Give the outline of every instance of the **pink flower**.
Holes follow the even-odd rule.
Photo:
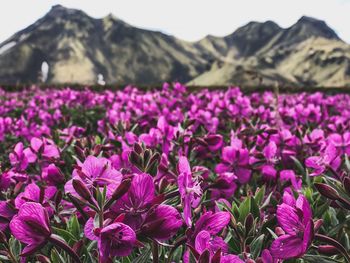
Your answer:
[[[183,223],[181,216],[177,210],[173,206],[165,205],[161,204],[153,207],[149,210],[146,216],[141,228],[142,234],[146,235],[146,236],[160,240],[166,240],[172,237],[179,229]]]
[[[101,228],[94,227],[94,221],[91,217],[87,222],[84,229],[85,236],[91,240],[97,240],[100,257],[100,261],[105,262],[111,257],[119,256],[120,257],[124,256],[128,256],[131,252],[136,243],[136,235],[133,229],[129,226],[123,223],[117,222]]]
[[[263,152],[263,154],[265,158],[265,163],[262,167],[262,173],[265,178],[269,180],[272,180],[276,178],[276,176],[277,172],[275,168],[275,164],[279,161],[279,159],[277,155],[277,151],[278,149],[276,143],[272,141],[271,141],[264,147]]]
[[[27,202],[34,202],[42,204],[47,210],[50,216],[53,214],[53,210],[50,204],[50,203],[55,195],[57,190],[56,187],[52,186],[44,187],[41,188],[33,182],[25,187],[25,190],[16,197],[15,201],[15,205],[17,209],[20,209],[22,205],[26,203]]]
[[[122,179],[122,174],[118,171],[112,168],[111,161],[105,158],[92,156],[88,156],[84,162],[78,168],[73,171],[72,179],[67,182],[65,186],[65,192],[69,193],[78,198],[80,197],[76,192],[73,187],[72,183],[73,179],[82,181],[90,190],[95,187],[99,187],[103,188],[105,185],[107,188],[107,195],[108,197],[112,195],[119,185]]]
[[[46,210],[41,204],[32,202],[27,202],[20,207],[18,214],[14,216],[10,223],[10,228],[13,235],[16,239],[28,245],[22,250],[22,256],[30,255],[45,245],[47,241],[51,234],[48,215]]]
[[[350,132],[345,132],[344,134],[332,133],[334,134],[329,135],[328,139],[336,148],[340,149],[341,153],[344,154],[350,155]]]
[[[136,242],[136,235],[134,231],[128,226],[122,223],[115,223],[103,228],[100,233],[98,241],[98,246],[100,253],[101,260],[104,261],[109,257],[119,256],[119,257],[123,256],[127,256],[131,253],[134,246]]]
[[[112,210],[118,213],[125,213],[125,217],[124,222],[130,226],[134,229],[139,229],[142,224],[144,217],[147,212],[151,207],[153,205],[153,201],[155,197],[155,189],[152,177],[149,175],[144,173],[142,174],[138,174],[134,176],[130,187],[127,193],[124,194],[115,204],[112,208]]]
[[[313,172],[309,175],[312,176],[317,176],[323,173],[329,168],[336,170],[340,167],[341,160],[338,154],[335,146],[331,143],[330,143],[319,156],[314,156],[308,157],[305,161],[305,165],[313,170]]]
[[[280,172],[280,179],[282,182],[285,181],[289,181],[294,189],[297,190],[301,189],[302,185],[302,180],[297,178],[293,170],[283,170],[281,171]]]
[[[313,238],[314,226],[312,219],[312,211],[307,199],[303,195],[299,195],[297,200],[287,192],[285,192],[283,197],[284,203],[278,206],[277,213],[277,219],[279,224],[285,233],[272,242],[270,249],[271,254],[274,258],[283,259],[289,259],[303,256],[310,245]]]
[[[64,176],[58,167],[57,168],[55,164],[49,164],[48,166],[43,168],[42,171],[42,177],[49,185],[53,185],[55,186],[63,183],[65,179]]]
[[[24,149],[22,141],[16,144],[16,145],[13,152],[9,154],[9,158],[12,166],[18,171],[22,171],[26,169],[28,165],[28,160],[25,154],[24,153]]]
[[[202,194],[202,190],[199,183],[198,178],[193,177],[189,163],[186,157],[180,156],[177,169],[179,174],[178,179],[178,186],[183,206],[183,211],[185,222],[187,226],[191,226],[192,222],[191,208],[195,208],[199,205],[201,198]]]
[[[235,176],[237,176],[239,182],[243,184],[249,182],[251,175],[251,171],[249,167],[249,154],[248,150],[242,147],[242,142],[238,140],[231,146],[223,147],[221,161],[216,167],[215,170],[218,174],[229,172],[233,172]]]
[[[35,137],[31,139],[30,144],[30,148],[26,148],[24,151],[29,163],[34,163],[37,159],[40,154],[43,158],[49,159],[52,158],[59,158],[60,154],[58,149],[56,145],[50,140],[44,139],[46,138],[40,139]]]

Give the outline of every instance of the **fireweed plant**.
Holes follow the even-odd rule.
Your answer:
[[[105,262],[134,263],[147,262],[162,263],[181,262],[220,263],[238,262],[261,263],[294,262],[350,262],[350,160],[350,96],[345,94],[327,95],[322,93],[276,94],[271,92],[243,94],[238,87],[219,91],[205,89],[191,93],[181,84],[175,83],[158,89],[143,91],[131,86],[115,91],[108,90],[102,91],[63,89],[42,90],[36,87],[17,92],[0,92],[0,262],[25,262]]]

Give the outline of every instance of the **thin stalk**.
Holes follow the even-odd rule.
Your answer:
[[[153,263],[159,263],[159,252],[158,245],[156,241],[153,241],[152,248]]]

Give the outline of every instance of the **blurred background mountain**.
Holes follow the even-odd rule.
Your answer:
[[[207,36],[197,42],[188,42],[160,32],[135,28],[111,14],[101,19],[92,18],[81,10],[67,8],[56,4],[46,15],[28,27],[16,33],[0,45],[0,84],[33,83],[62,84],[66,83],[79,84],[124,84],[155,85],[163,82],[176,80],[193,85],[273,85],[277,83],[281,85],[308,86],[350,86],[350,45],[340,39],[334,31],[324,21],[304,16],[289,28],[282,28],[272,21],[261,22],[251,22],[239,28],[231,34],[224,37]]]

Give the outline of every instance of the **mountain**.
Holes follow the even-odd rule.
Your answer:
[[[214,38],[209,36],[199,41],[199,45],[205,47],[209,50],[223,41],[225,48],[216,48],[224,52],[216,55],[216,59],[210,69],[193,79],[189,84],[196,85],[227,85],[233,83],[237,85],[273,85],[277,83],[281,85],[308,86],[350,86],[350,45],[342,41],[332,29],[323,21],[304,16],[289,28],[284,29],[270,21],[263,23],[252,22],[238,29],[232,34],[223,38]]]
[[[342,41],[330,27],[323,21],[304,16],[289,28],[282,28],[272,21],[261,22],[251,22],[239,28],[230,35],[223,37],[208,36],[197,42],[187,42],[159,32],[136,28],[111,15],[98,19],[92,18],[82,11],[55,5],[45,16],[0,44],[0,83],[6,84],[25,83],[36,83],[44,78],[40,74],[43,63],[47,63],[49,67],[46,83],[61,84],[67,83],[94,84],[103,76],[105,82],[115,84],[130,84],[149,85],[176,80],[186,83],[198,85],[227,85],[231,84],[248,85],[272,85],[276,83],[301,86],[311,85],[316,86],[341,86],[350,85],[350,46]]]
[[[207,62],[202,55],[192,44],[161,33],[135,28],[111,15],[105,17],[101,19],[95,19],[90,17],[82,11],[71,9],[56,4],[44,17],[25,29],[19,32],[0,45],[0,82],[4,83],[25,82],[36,82],[43,62],[46,61],[49,65],[48,83],[75,83],[92,84],[96,82],[98,74],[102,74],[108,83],[134,83],[151,84],[171,80],[177,80],[185,82],[196,76],[205,69]]]

